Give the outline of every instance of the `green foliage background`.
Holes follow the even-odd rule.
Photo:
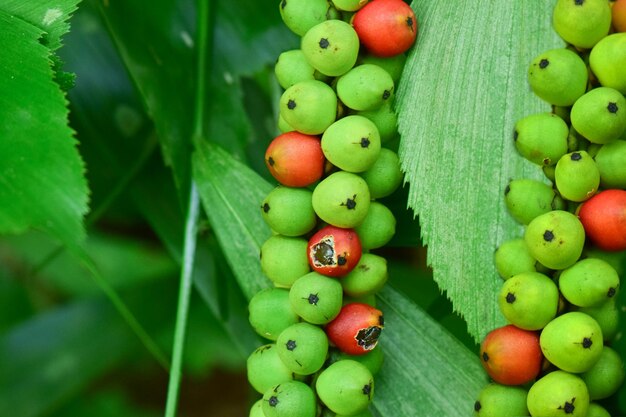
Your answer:
[[[263,153],[276,130],[276,102],[281,93],[271,67],[281,51],[298,47],[298,39],[282,25],[275,0],[200,1],[186,0],[43,0],[32,2],[5,0],[0,3],[0,361],[0,416],[151,416],[174,412],[180,391],[179,415],[243,415],[255,397],[245,379],[245,357],[262,342],[247,323],[246,302],[256,291],[269,285],[258,264],[259,247],[271,233],[260,217],[259,202],[275,184],[263,165]],[[515,120],[529,113],[550,110],[531,95],[525,81],[527,63],[542,50],[563,45],[549,27],[552,3],[536,0],[525,2],[415,0],[412,4],[420,23],[420,35],[408,58],[396,101],[401,137],[391,144],[400,153],[408,184],[385,201],[399,218],[398,234],[384,253],[390,260],[390,285],[377,298],[387,324],[382,343],[387,359],[377,382],[373,412],[378,416],[467,416],[486,378],[476,357],[477,343],[490,330],[504,323],[494,299],[500,284],[491,258],[497,244],[522,232],[503,209],[502,191],[509,178],[541,176],[514,153],[510,132]],[[619,394],[608,403],[613,411],[626,410],[626,403]],[[235,393],[229,402],[223,388]]]

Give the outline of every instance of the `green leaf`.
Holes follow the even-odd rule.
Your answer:
[[[50,51],[38,41],[43,34],[41,30],[22,20],[0,11],[0,71],[0,136],[0,218],[0,233],[21,233],[31,227],[46,231],[68,245],[77,245],[85,236],[82,219],[87,210],[87,187],[84,175],[84,166],[77,149],[72,130],[68,126],[66,100],[58,85],[53,80],[53,73],[49,63]]]
[[[257,292],[271,284],[261,271],[259,259],[260,248],[262,244],[271,234],[269,227],[262,220],[260,214],[260,205],[263,198],[274,188],[248,167],[235,159],[221,148],[213,144],[204,142],[199,144],[193,159],[193,173],[205,212],[239,284],[247,298],[250,298]]]
[[[464,417],[471,414],[478,393],[487,381],[486,376],[478,358],[452,335],[444,329],[426,313],[387,285],[378,295],[378,306],[384,314],[385,326],[380,343],[385,355],[382,369],[375,379],[375,393],[373,407],[381,416],[405,417],[426,416]]]
[[[505,211],[503,191],[509,179],[522,177],[541,178],[541,170],[516,155],[512,137],[515,120],[534,112],[549,111],[549,106],[533,96],[527,84],[526,72],[532,58],[546,49],[558,47],[559,43],[550,25],[553,2],[491,2],[488,8],[480,2],[414,0],[412,5],[420,22],[418,39],[408,58],[398,90],[397,107],[402,138],[399,151],[406,177],[410,184],[409,203],[419,217],[423,241],[428,247],[428,263],[433,267],[435,279],[467,322],[470,334],[479,341],[490,330],[504,323],[496,303],[496,294],[501,284],[493,262],[493,252],[504,240],[521,235],[522,230]]]

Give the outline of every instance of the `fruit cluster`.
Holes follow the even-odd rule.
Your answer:
[[[288,28],[301,37],[301,48],[281,53],[275,65],[276,79],[284,91],[280,99],[278,127],[282,133],[273,139],[266,150],[265,161],[269,171],[279,184],[261,203],[261,216],[274,232],[261,247],[261,269],[274,285],[256,294],[249,303],[249,320],[256,332],[271,342],[256,349],[248,358],[247,368],[249,384],[262,396],[252,407],[249,416],[262,417],[371,416],[368,407],[374,395],[374,376],[382,366],[382,352],[377,344],[384,326],[383,313],[375,307],[375,295],[388,279],[386,258],[369,251],[386,245],[395,233],[396,221],[392,211],[379,200],[392,194],[400,185],[403,177],[397,153],[385,146],[398,136],[393,106],[394,90],[403,69],[407,49],[413,44],[417,34],[417,21],[411,8],[401,0],[281,0],[279,7],[281,16]]]
[[[524,236],[504,242],[495,252],[496,269],[504,281],[498,299],[501,312],[510,324],[490,332],[481,343],[480,356],[483,365],[493,382],[482,389],[474,408],[477,416],[610,416],[598,401],[613,395],[625,379],[623,360],[610,346],[618,331],[618,310],[615,297],[620,288],[619,262],[626,249],[626,76],[626,0],[619,0],[613,4],[606,0],[557,0],[553,13],[553,27],[568,46],[542,52],[530,64],[528,78],[531,89],[538,97],[552,105],[552,112],[529,115],[516,123],[513,138],[520,155],[542,168],[546,180],[512,179],[505,190],[505,202],[510,215],[525,227]]]

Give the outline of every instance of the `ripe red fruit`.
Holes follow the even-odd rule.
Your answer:
[[[382,57],[394,56],[405,52],[415,41],[418,30],[418,25],[416,17],[410,6],[401,0],[376,0],[370,2],[355,13],[352,23],[362,44],[374,55]]]
[[[578,212],[578,216],[584,228],[586,235],[594,245],[603,250],[610,251],[619,251],[626,250],[626,190],[616,189],[609,189],[600,192],[590,198],[581,205]]]
[[[543,357],[539,341],[539,333],[532,331],[522,330],[513,325],[507,325],[493,330],[486,336],[481,345],[480,352],[481,363],[488,374],[495,382],[506,385],[520,385],[531,381],[537,377],[541,369]]]
[[[335,277],[343,276],[349,273],[358,263],[361,257],[362,251],[361,243],[357,234],[353,229],[346,229],[328,225],[316,232],[310,239],[308,245],[308,261],[313,270],[323,275]]]
[[[616,32],[626,32],[626,0],[618,0],[613,3],[612,12],[612,23],[614,27]]]
[[[328,337],[331,342],[342,351],[351,355],[362,355],[367,353],[373,349],[377,344],[384,325],[383,315],[381,311],[367,304],[361,303],[350,303],[343,306],[338,316],[325,326],[325,330]]]
[[[296,187],[305,187],[319,180],[324,172],[325,158],[321,148],[321,143],[319,137],[303,134],[298,132],[292,131],[280,135],[273,139],[266,151],[265,156],[266,165],[273,177],[285,186]]]

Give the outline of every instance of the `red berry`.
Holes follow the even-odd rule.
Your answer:
[[[486,336],[481,345],[480,352],[481,363],[488,374],[495,382],[506,385],[520,385],[531,381],[537,377],[541,369],[543,357],[539,341],[539,334],[533,331],[523,330],[512,325],[507,325],[493,330]]]
[[[279,135],[271,142],[266,151],[265,156],[265,162],[271,174],[283,185],[293,187],[305,187],[319,180],[324,172],[325,158],[321,148],[321,143],[318,137],[304,134],[293,131]]]
[[[596,246],[603,250],[610,251],[619,251],[626,250],[626,190],[616,189],[607,189],[596,194],[582,204],[579,209],[578,214],[580,220],[583,225],[586,235],[592,242]]]
[[[377,344],[384,325],[383,315],[381,311],[367,304],[361,303],[350,303],[343,306],[338,316],[325,326],[326,333],[330,341],[343,352],[352,355],[362,355],[367,353],[373,349]]]
[[[337,277],[343,276],[349,273],[358,263],[361,257],[362,251],[361,243],[357,234],[353,229],[346,229],[328,225],[318,231],[310,238],[308,246],[308,261],[313,270],[323,275]]]
[[[418,25],[416,17],[411,7],[401,0],[375,0],[367,4],[355,14],[352,23],[362,44],[374,55],[385,57],[395,56],[404,52],[414,43],[418,30]]]

